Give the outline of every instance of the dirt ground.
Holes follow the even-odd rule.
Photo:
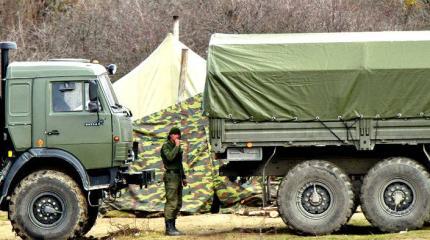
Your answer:
[[[285,226],[280,218],[247,217],[228,214],[206,214],[204,215],[184,216],[179,218],[177,222],[177,227],[189,236],[209,236],[213,234],[218,234],[228,232],[234,229],[245,228],[255,228],[259,226],[266,228],[274,227],[281,228]],[[150,232],[151,237],[163,236],[164,228],[164,218],[99,218],[95,226],[86,236],[100,239],[108,237],[111,235],[122,235],[125,237],[143,237]],[[2,213],[0,220],[0,239],[18,239],[13,232],[10,224],[6,217],[6,213]],[[135,228],[142,232],[140,233],[133,233]]]
[[[179,218],[177,224],[179,229],[183,231],[186,235],[181,237],[166,237],[163,235],[164,227],[164,218],[99,218],[96,225],[87,235],[86,239],[117,240],[146,239],[256,239],[353,239],[406,239],[410,240],[425,239],[430,239],[430,226],[420,230],[391,234],[382,234],[376,229],[370,226],[361,213],[357,213],[352,218],[348,224],[338,233],[332,235],[319,237],[309,237],[300,236],[288,230],[280,218],[238,216],[231,214],[211,214],[188,216],[183,216]],[[7,219],[7,215],[4,212],[0,214],[0,239],[18,239],[12,231],[10,224]]]

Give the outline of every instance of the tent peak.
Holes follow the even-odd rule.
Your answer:
[[[179,16],[175,15],[174,17],[173,15],[173,29],[172,34],[173,32],[173,37],[178,40],[179,40]]]

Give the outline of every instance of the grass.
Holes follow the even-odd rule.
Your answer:
[[[4,211],[0,211],[0,221],[9,221],[8,218],[8,213]]]
[[[364,240],[407,240],[430,239],[430,227],[426,227],[420,230],[417,230],[400,233],[388,234],[381,233],[377,228],[371,226],[364,217],[362,217],[350,219],[352,220],[338,232],[334,234],[325,236],[301,236],[296,234],[285,228],[280,229],[270,228],[265,229],[253,228],[240,228],[225,232],[220,232],[200,235],[198,234],[175,237],[168,237],[159,232],[144,232],[134,233],[130,235],[115,235],[115,239],[122,240],[127,240],[136,239],[140,240],[147,239],[159,239],[163,240],[172,239],[205,239],[210,240],[221,239],[226,240],[230,239],[234,240],[239,239],[261,239],[276,240],[280,239],[307,240],[336,240],[341,239]]]
[[[173,239],[178,240],[192,240],[197,239],[216,240],[220,239],[224,240],[255,239],[279,240],[283,239],[302,240],[337,240],[341,239],[362,240],[419,240],[430,239],[430,226],[427,226],[422,229],[402,233],[388,234],[383,234],[376,228],[371,226],[362,215],[354,215],[350,222],[338,232],[334,234],[325,236],[300,236],[289,230],[286,227],[278,228],[239,228],[218,231],[215,229],[212,231],[201,234],[197,233],[178,237],[171,237],[165,236],[161,231],[147,231],[129,226],[118,225],[119,227],[108,235],[99,240],[135,240],[152,239],[169,240]],[[112,217],[126,217],[130,214],[118,211],[108,213]],[[8,221],[6,212],[0,212],[0,221]],[[207,220],[210,221],[210,214]]]
[[[132,218],[137,217],[133,214],[128,212],[116,210],[111,210],[104,214],[104,217],[111,218]]]

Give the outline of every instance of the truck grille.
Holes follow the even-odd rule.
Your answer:
[[[116,143],[115,146],[115,155],[114,160],[117,161],[126,161],[129,157],[129,150],[131,150],[131,144],[129,143]]]

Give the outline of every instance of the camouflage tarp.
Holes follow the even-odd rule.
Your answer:
[[[135,137],[139,142],[139,160],[134,163],[132,167],[136,170],[151,168],[156,168],[156,183],[145,188],[133,187],[124,192],[122,197],[117,200],[115,206],[122,210],[136,210],[150,212],[156,212],[163,211],[165,199],[164,194],[164,185],[162,181],[163,172],[160,151],[161,147],[164,142],[171,127],[178,126],[182,132],[182,146],[184,150],[184,169],[187,175],[188,185],[183,191],[183,203],[182,212],[193,213],[202,213],[210,210],[215,192],[224,208],[230,206],[261,191],[258,184],[248,184],[245,188],[218,175],[219,163],[211,157],[208,141],[208,118],[202,115],[201,107],[202,95],[200,94],[159,112],[152,114],[134,122],[134,131]]]

